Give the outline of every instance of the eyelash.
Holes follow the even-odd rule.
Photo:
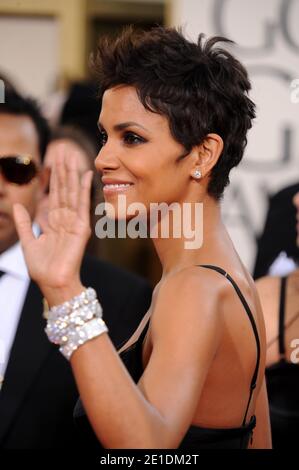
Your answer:
[[[107,136],[106,132],[100,130],[100,138],[99,136],[100,141],[100,145],[103,146],[104,146],[107,141]]]
[[[130,131],[125,131],[122,137],[125,144],[131,146],[138,145],[146,142],[146,139],[145,139],[138,135]],[[108,138],[106,131],[100,131],[100,142],[103,147],[107,142]]]

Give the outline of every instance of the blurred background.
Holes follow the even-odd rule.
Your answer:
[[[237,43],[231,49],[247,66],[253,86],[252,99],[256,102],[258,115],[254,126],[249,135],[245,156],[240,166],[232,172],[231,181],[222,204],[224,220],[243,262],[256,277],[270,271],[280,273],[293,268],[292,262],[298,259],[295,244],[295,218],[279,219],[278,229],[269,236],[277,245],[276,252],[268,253],[270,244],[264,236],[264,229],[270,202],[273,195],[282,189],[299,183],[299,94],[294,88],[299,78],[299,0],[157,0],[0,0],[0,79],[4,80],[6,86],[13,86],[21,93],[37,98],[52,126],[59,124],[77,126],[97,149],[98,143],[96,123],[99,112],[99,106],[96,99],[96,87],[90,75],[88,64],[90,53],[95,49],[98,38],[103,34],[116,35],[126,24],[136,24],[141,28],[148,29],[155,25],[182,25],[187,35],[194,40],[200,32],[228,37]],[[89,249],[98,256],[143,275],[154,283],[159,279],[160,267],[149,240],[111,239],[98,240],[94,236]],[[96,182],[96,201],[101,199],[99,182]],[[282,214],[288,209],[281,208]],[[288,241],[284,240],[288,231]]]

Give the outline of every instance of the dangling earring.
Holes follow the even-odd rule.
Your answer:
[[[195,170],[193,174],[193,177],[196,179],[200,179],[202,176],[201,172],[199,171],[201,170]]]

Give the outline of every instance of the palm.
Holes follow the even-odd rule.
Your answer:
[[[57,157],[56,164],[51,176],[50,189],[50,205],[48,217],[48,224],[44,232],[36,239],[32,236],[31,222],[28,214],[22,206],[15,207],[15,218],[26,261],[30,275],[42,288],[49,287],[54,288],[65,284],[74,278],[79,277],[80,266],[86,244],[90,234],[89,219],[89,208],[91,176],[90,172],[85,176],[80,184],[75,158],[70,158],[67,165],[61,155]]]

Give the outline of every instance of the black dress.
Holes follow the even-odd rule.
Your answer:
[[[281,282],[278,329],[279,333],[279,348],[280,360],[266,369],[266,375],[269,403],[271,424],[273,447],[275,449],[284,449],[297,448],[299,440],[299,365],[286,361],[285,352],[285,307],[286,293],[287,277],[282,277]]]
[[[202,449],[245,449],[247,448],[256,423],[255,416],[252,416],[247,423],[247,414],[253,391],[256,385],[260,360],[260,344],[257,330],[254,318],[245,299],[240,290],[232,278],[223,270],[217,266],[207,265],[201,265],[201,267],[207,268],[215,270],[226,277],[232,284],[244,307],[252,326],[257,346],[257,360],[250,387],[248,401],[243,420],[242,425],[236,428],[205,428],[191,425],[186,434],[179,447],[181,449],[197,450]],[[149,325],[148,321],[137,341],[131,346],[120,354],[121,358],[135,383],[137,383],[143,373],[142,358],[142,348],[144,339]],[[83,444],[91,449],[98,450],[101,446],[90,426],[83,407],[81,400],[79,400],[76,405],[74,412],[75,422],[82,431]]]

